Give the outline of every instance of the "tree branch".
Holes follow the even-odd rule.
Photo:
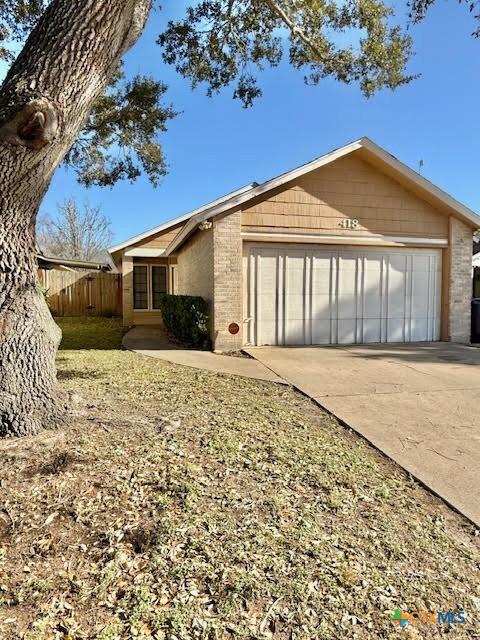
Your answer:
[[[289,17],[282,7],[281,7],[273,0],[265,0],[268,5],[276,16],[281,19],[283,23],[287,26],[293,36],[302,42],[306,47],[312,51],[316,58],[320,61],[324,58],[324,54],[316,45],[296,23],[293,19]]]
[[[128,51],[139,38],[143,31],[152,7],[152,0],[134,0],[133,9],[130,29],[126,35],[125,39],[122,46],[122,53]]]

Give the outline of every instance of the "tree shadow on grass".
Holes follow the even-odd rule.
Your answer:
[[[76,369],[70,369],[66,370],[57,370],[57,379],[61,381],[69,380],[82,379],[88,380],[89,379],[98,379],[106,377],[96,372],[92,372],[91,370],[85,371],[80,370]]]
[[[122,346],[123,329],[121,320],[117,318],[75,317],[67,318],[54,318],[62,331],[62,339],[59,351],[74,351],[95,350],[99,351],[112,350],[120,350]]]

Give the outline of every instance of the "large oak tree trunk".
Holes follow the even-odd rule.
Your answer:
[[[5,79],[0,94],[0,436],[35,434],[41,427],[57,422],[66,407],[57,389],[55,358],[61,335],[49,312],[42,293],[37,286],[35,224],[37,212],[55,169],[63,159],[82,127],[96,99],[103,90],[122,56],[141,34],[151,7],[151,0],[53,0]]]

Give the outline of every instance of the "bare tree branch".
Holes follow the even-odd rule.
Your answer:
[[[86,203],[81,210],[74,199],[68,199],[58,206],[57,216],[44,215],[39,218],[37,225],[37,233],[38,243],[42,251],[50,256],[77,259],[89,261],[100,261],[106,259],[107,249],[112,239],[111,225],[110,221],[102,212],[100,207],[93,207]]]

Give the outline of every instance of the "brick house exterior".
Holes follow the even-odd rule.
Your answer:
[[[210,330],[215,351],[236,351],[246,344],[320,344],[390,342],[415,342],[437,340],[468,342],[470,337],[470,303],[472,291],[472,235],[480,225],[479,217],[372,142],[364,138],[261,185],[252,184],[109,250],[123,277],[124,325],[162,323],[155,301],[159,292],[202,296],[210,307]]]

